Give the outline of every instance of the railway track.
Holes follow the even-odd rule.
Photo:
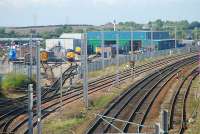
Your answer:
[[[106,87],[110,86],[113,81],[115,80],[114,77],[115,75],[111,76],[110,76],[103,79],[99,79],[98,81],[99,82],[95,81],[89,84],[91,88],[90,87],[89,92],[90,94]],[[43,102],[44,106],[43,111],[43,117],[47,116],[50,113],[54,111],[59,108],[58,103],[59,103],[57,99],[57,101],[55,100],[59,97],[55,95],[51,100],[50,99],[49,101],[47,97]],[[81,98],[82,96],[82,91],[79,89],[81,88],[78,88],[74,90],[69,92],[64,93],[63,101],[64,101],[63,105],[64,105],[71,102]],[[165,62],[161,61],[157,62],[150,63],[147,65],[143,65],[143,69],[141,69],[141,66],[137,67],[138,71],[136,71],[136,75],[138,75],[142,73],[143,71],[147,71],[151,69],[156,67],[161,66],[161,62],[162,64],[166,64],[173,61],[174,60],[180,59],[181,56],[177,57],[172,59],[167,61],[167,59]],[[9,127],[4,127],[4,131],[6,132],[8,128],[12,131],[9,132],[15,131],[19,130],[17,129],[19,128],[26,123],[27,119],[27,117],[25,117],[21,124],[19,122],[16,127],[13,127],[13,129],[10,129]],[[131,77],[130,75],[130,71],[124,71],[124,73],[121,72],[120,75],[120,81],[122,81],[126,79]],[[23,113],[22,111],[18,111],[18,113],[21,113],[15,116],[8,121],[7,120],[6,126],[8,126],[12,123],[14,119],[21,115],[26,113],[26,110],[23,110]],[[50,108],[54,110],[50,110],[50,112],[44,112],[46,110],[48,111],[49,107]],[[107,83],[102,83],[103,82],[101,81],[106,81],[106,82]],[[107,81],[105,80],[110,80],[109,82]],[[46,104],[44,103],[49,103],[51,104]],[[96,84],[99,83],[101,83],[102,84]],[[158,63],[160,62],[160,64]],[[6,117],[5,115],[4,117]],[[5,126],[5,124],[3,125]],[[155,64],[157,65],[154,65]]]
[[[87,132],[88,134],[99,133],[124,133],[141,132],[142,126],[149,111],[155,99],[159,93],[162,89],[162,88],[176,73],[178,68],[179,68],[187,64],[193,63],[193,62],[197,61],[198,57],[194,57],[196,58],[190,58],[189,60],[185,60],[176,63],[152,74],[144,79],[135,84],[133,87],[128,90],[115,101],[102,115],[104,117],[111,117],[127,121],[129,122],[120,122],[116,121],[113,119],[109,119],[109,121],[105,121],[105,118],[103,119],[99,117],[96,120],[88,130]],[[130,121],[131,122],[135,123],[135,125],[130,125]],[[140,127],[136,127],[137,124]]]
[[[170,57],[166,59],[162,59],[155,61],[142,65],[136,67],[135,69],[137,70],[137,69],[145,67],[150,66],[156,63],[159,64],[164,61],[166,61],[165,64],[168,64],[169,62],[173,62],[174,59],[174,61],[187,56],[191,54],[189,53],[188,53],[186,54],[183,56],[184,55],[179,55],[172,57]],[[44,88],[42,91],[45,95],[48,92],[50,92],[54,90],[55,90],[55,88],[59,80],[58,78],[58,80],[53,83],[55,84],[52,84],[52,86],[48,88]],[[15,99],[17,100],[12,101],[14,100],[9,100],[6,102],[8,106],[9,104],[13,105],[11,104],[24,101],[27,99],[27,95],[22,97]],[[111,78],[115,77],[117,75],[109,75],[109,76],[102,78],[100,78],[96,80],[91,81],[89,84],[91,84],[95,85],[95,84],[100,82],[103,81],[108,78],[108,79]],[[120,75],[131,71],[129,69],[121,72],[120,71]],[[83,87],[81,86],[79,87],[76,88],[79,89]],[[65,75],[65,73],[68,69],[64,72]],[[0,101],[0,105],[2,104]],[[63,77],[65,76],[64,74]],[[50,97],[52,97],[51,95]],[[3,103],[5,103],[4,101]]]
[[[198,69],[196,69],[190,73],[186,78],[184,78],[175,93],[172,99],[172,104],[170,108],[169,109],[169,125],[170,133],[172,133],[183,134],[186,127],[186,103],[187,99],[190,89],[193,79],[197,78],[195,77],[200,73],[196,70]]]
[[[27,94],[26,96],[18,98],[19,99],[13,100],[9,100],[5,102],[0,103],[0,106],[1,104],[3,108],[4,106],[4,112],[6,112],[11,109],[18,107],[19,104],[21,107],[21,104],[26,103],[27,103]],[[59,86],[59,78],[58,80],[54,82],[54,83],[51,87],[43,89],[42,87],[42,98],[46,98],[48,97],[43,97],[46,95],[51,92],[55,90],[57,91]],[[94,84],[99,83],[105,80],[106,79],[112,78],[116,76],[114,75],[110,75],[110,76],[103,78],[97,79],[96,81],[92,81],[88,84],[92,85],[96,85]],[[147,64],[136,67],[135,69],[137,69],[150,66],[154,64],[155,63],[156,63],[160,64],[161,60],[163,62],[164,59],[160,60],[156,61],[158,62],[151,62]],[[171,61],[176,60],[181,57],[180,54],[179,56],[168,58],[165,63],[167,64],[169,62],[173,62]],[[127,70],[123,72],[120,72],[120,74],[123,74],[131,71]],[[79,90],[83,87],[79,86],[81,87],[78,87],[74,90]],[[64,73],[68,71],[68,68]],[[64,77],[66,75],[63,75],[63,79]],[[2,115],[3,111],[3,109],[1,113]],[[53,96],[48,96],[51,97]]]
[[[51,97],[56,94],[59,90],[60,82],[60,78],[58,78],[50,87],[46,88],[42,88],[42,98],[46,98]],[[70,77],[77,74],[74,72],[73,71],[77,69],[77,67],[79,66],[76,65],[72,66],[66,69],[63,73],[63,84],[64,84],[66,80]],[[28,97],[26,94],[25,96],[17,98],[16,100],[8,100],[5,102],[0,103],[0,105],[2,105],[6,103],[6,105],[13,105],[13,103],[17,103],[16,104],[19,102],[20,103],[26,102]],[[34,93],[35,95],[35,90]]]
[[[9,109],[5,109],[2,113],[0,117],[0,128],[2,128],[2,130],[6,130],[8,126],[14,119],[22,114],[26,113],[27,111],[27,101],[28,101],[25,97],[19,99],[23,101],[19,103],[16,104],[20,105],[18,107],[15,105],[16,107],[9,107]],[[59,92],[60,80],[59,78],[52,86],[51,90],[47,89],[43,91],[42,96],[43,98],[42,103],[44,103],[51,100],[51,97],[56,95]],[[75,68],[77,68],[77,66],[72,66],[72,67],[66,70],[63,74],[63,85],[67,79],[73,75],[72,73]],[[36,103],[36,99],[34,95],[34,106]],[[12,106],[12,102],[9,103],[11,103],[10,105]],[[52,90],[53,88],[53,92]]]

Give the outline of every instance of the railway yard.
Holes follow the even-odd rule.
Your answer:
[[[144,63],[139,63],[133,68],[126,68],[116,73],[100,76],[97,78],[93,78],[88,82],[89,108],[84,108],[83,97],[84,95],[82,83],[73,83],[74,86],[69,88],[69,90],[61,90],[72,77],[77,81],[76,77],[78,76],[78,64],[73,64],[65,69],[62,75],[51,81],[49,85],[42,87],[41,96],[41,116],[43,129],[43,133],[85,133],[89,134],[102,133],[161,133],[163,132],[175,134],[190,133],[196,118],[199,119],[198,108],[199,110],[198,96],[200,92],[199,90],[199,52],[195,50],[194,51],[158,58],[156,60],[148,61]],[[29,133],[28,122],[29,124],[28,106],[29,108],[28,96],[27,95],[14,99],[0,100],[0,133],[6,134],[9,133],[20,134],[25,133]],[[35,134],[37,129],[37,98],[35,90],[33,93],[33,118],[32,120]],[[42,65],[45,73],[47,73],[47,69],[58,68],[59,65],[50,66],[46,65]],[[166,120],[161,120],[163,111],[167,112]],[[158,125],[161,129],[156,129]],[[195,101],[192,99],[195,95]],[[192,102],[196,104],[191,105]]]
[[[199,11],[200,0],[132,0],[11,0],[0,0],[0,118],[0,134],[200,134],[200,16]]]

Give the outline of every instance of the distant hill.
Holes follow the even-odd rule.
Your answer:
[[[26,35],[30,33],[31,31],[35,31],[37,33],[52,32],[54,32],[56,29],[61,28],[64,26],[68,26],[73,27],[71,28],[75,30],[78,29],[92,28],[96,26],[90,25],[82,24],[84,25],[79,24],[81,25],[55,25],[39,26],[35,26],[19,27],[5,27],[5,32],[9,33],[10,32],[14,31],[14,32],[22,35]]]

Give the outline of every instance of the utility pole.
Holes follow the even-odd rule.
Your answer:
[[[83,94],[85,105],[85,106],[87,109],[89,105],[88,102],[88,71],[87,56],[87,32],[85,32],[82,36],[81,51],[81,65],[83,73]]]
[[[104,31],[102,31],[101,34],[101,42],[102,40],[101,45],[101,52],[102,64],[102,68],[103,70],[105,65],[104,64]]]
[[[29,129],[28,134],[33,134],[33,110],[32,112],[33,108],[33,84],[29,84],[28,87],[28,97],[29,99],[28,112],[29,117],[28,124]]]
[[[137,53],[135,56],[134,69],[134,78],[136,78],[136,69],[137,57]]]
[[[175,50],[177,47],[177,27],[175,25]]]
[[[131,27],[131,62],[133,62],[133,31]],[[133,78],[133,71],[135,71],[135,70],[133,70],[134,68],[131,67],[131,77]],[[135,62],[135,61],[134,61]],[[132,63],[131,64],[132,64]]]
[[[63,97],[62,92],[63,87],[62,89],[63,84],[62,86],[63,81],[62,68],[62,62],[61,60],[60,73],[60,111],[62,111],[62,104],[63,106],[62,101],[62,95]],[[61,57],[61,59],[62,59],[62,58]]]
[[[153,43],[153,26],[151,26],[151,40],[150,53],[150,58],[152,55]]]
[[[196,41],[198,41],[198,30],[196,26]]]
[[[133,62],[133,31],[131,27],[131,59]]]
[[[119,34],[120,33],[116,32],[116,80],[118,86],[119,84]]]
[[[29,79],[32,79],[32,67],[33,61],[33,57],[32,52],[33,54],[32,50],[33,46],[33,41],[32,37],[33,39],[33,34],[31,30],[31,35],[29,47],[29,53],[30,53],[29,57],[30,55],[29,60],[29,69],[28,73]]]
[[[41,125],[41,92],[40,77],[40,42],[37,42],[37,58],[36,67],[37,65],[36,69],[37,67],[36,75],[36,79],[37,85],[36,83],[37,88],[36,92],[37,96],[37,126],[38,134],[42,134]]]

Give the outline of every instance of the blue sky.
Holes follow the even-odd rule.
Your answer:
[[[195,20],[200,21],[200,0],[0,0],[0,26],[28,26],[36,24],[37,25],[66,24],[64,23],[73,24],[87,24],[100,25],[109,22],[113,21],[114,17],[118,22],[123,21],[135,21],[139,23],[145,23],[151,20],[161,19],[164,20],[182,20],[186,19],[191,22]]]

